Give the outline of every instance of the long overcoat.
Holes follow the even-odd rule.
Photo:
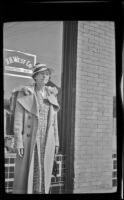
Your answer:
[[[29,92],[26,96],[22,88],[19,92],[16,105],[15,114],[14,126],[15,144],[15,148],[23,148],[24,146],[24,156],[19,158],[18,153],[16,158],[15,167],[13,193],[26,194],[32,194],[33,192],[32,188],[33,186],[33,181],[34,159],[34,149],[39,123],[39,107],[38,103],[37,98],[34,91],[34,87],[31,86],[26,88]],[[55,146],[59,146],[58,128],[57,121],[57,113],[59,109],[59,107],[56,96],[49,87],[45,86],[46,92],[46,97],[50,104],[47,127],[47,138],[45,150],[44,162],[44,166],[45,188],[45,193],[48,195],[51,181],[51,179],[55,150]]]

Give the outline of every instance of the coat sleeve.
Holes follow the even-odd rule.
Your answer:
[[[22,133],[23,131],[23,122],[24,110],[22,106],[21,106],[17,101],[15,110],[14,123],[14,145],[15,149],[22,148],[24,148],[23,141]]]
[[[54,126],[55,140],[55,146],[59,146],[59,142],[58,129],[58,124],[57,113],[56,111],[55,116]]]

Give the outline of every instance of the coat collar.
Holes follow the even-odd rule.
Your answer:
[[[28,111],[37,116],[39,116],[39,107],[37,99],[34,88],[35,88],[34,85],[32,86],[27,86],[23,87],[20,91],[24,91],[26,88],[26,91],[29,93],[25,96],[19,97],[17,101]],[[53,107],[56,112],[60,109],[57,99],[58,98],[54,95],[55,94],[51,92],[49,87],[45,86],[46,94],[46,98]]]

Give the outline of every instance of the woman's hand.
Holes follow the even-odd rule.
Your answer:
[[[20,157],[23,157],[24,153],[24,148],[19,148],[18,147],[17,152]]]

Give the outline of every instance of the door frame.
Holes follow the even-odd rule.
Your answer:
[[[74,148],[75,128],[75,110],[76,90],[76,76],[77,56],[77,38],[78,22],[76,21],[63,21],[63,35],[62,64],[63,68],[62,77],[62,108],[61,119],[62,149],[62,153],[65,157],[65,172],[64,193],[73,193],[74,177]]]

